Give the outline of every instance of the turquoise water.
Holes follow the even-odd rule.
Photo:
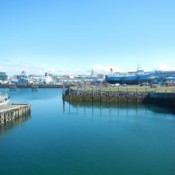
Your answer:
[[[19,89],[16,91],[10,91],[7,89],[0,89],[1,92],[8,92],[11,97],[11,102],[20,103],[30,103],[32,106],[31,116],[27,116],[23,121],[15,121],[5,126],[0,128],[0,175],[64,175],[143,175],[174,175],[175,169],[175,114],[173,110],[167,110],[152,106],[140,106],[128,105],[126,106],[92,104],[93,103],[75,104],[63,103],[61,96],[62,89],[39,89],[37,92],[30,89]]]

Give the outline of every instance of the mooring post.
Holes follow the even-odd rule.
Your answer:
[[[65,94],[65,87],[63,82],[63,92],[62,93],[64,97]]]
[[[102,84],[100,82],[100,103],[102,99]]]
[[[63,99],[63,113],[65,113],[65,101]]]
[[[109,88],[108,95],[108,103],[110,100],[110,90]]]
[[[69,102],[70,100],[70,87],[68,87],[68,92]]]
[[[65,88],[64,83],[63,81],[63,85],[62,88],[63,86],[62,96],[63,102],[65,99]]]

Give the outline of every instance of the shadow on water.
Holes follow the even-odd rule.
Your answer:
[[[155,105],[145,105],[146,108],[151,111],[156,113],[167,114],[175,114],[175,108],[170,107],[166,106],[167,107]]]
[[[29,114],[25,114],[27,115],[24,115],[20,117],[5,124],[0,124],[0,137],[4,135],[6,133],[12,129],[17,127],[21,125],[25,122],[29,120],[31,117],[31,115]]]

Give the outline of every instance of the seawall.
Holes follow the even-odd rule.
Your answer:
[[[64,100],[75,101],[93,101],[98,102],[96,101],[103,102],[112,102],[129,103],[143,103],[144,100],[148,94],[148,92],[133,92],[125,91],[127,92],[119,91],[105,91],[97,90],[93,91],[89,90],[77,90],[69,88],[64,92],[63,93],[63,98]]]
[[[168,106],[175,107],[175,93],[173,92],[150,92],[146,98],[145,97],[144,103],[152,104],[156,104],[164,106]]]
[[[175,93],[173,92],[140,92],[136,90],[137,91],[115,91],[109,90],[105,91],[101,90],[85,90],[81,89],[79,90],[69,88],[65,90],[63,90],[63,100],[70,101],[75,101],[79,102],[83,101],[87,102],[89,101],[96,102],[125,103],[129,103],[133,104],[134,103],[153,104],[175,107]]]

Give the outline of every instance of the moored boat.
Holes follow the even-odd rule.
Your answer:
[[[10,97],[6,94],[2,95],[0,95],[0,106],[3,106],[8,104],[10,100]]]

